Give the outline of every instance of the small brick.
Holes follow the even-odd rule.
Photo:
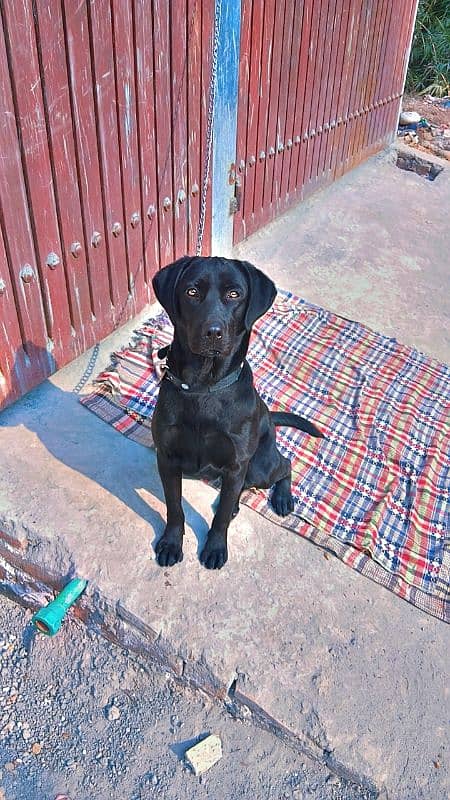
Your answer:
[[[222,746],[221,739],[216,735],[210,735],[186,751],[185,755],[185,759],[191,767],[196,775],[200,775],[209,769],[221,759],[222,755]]]

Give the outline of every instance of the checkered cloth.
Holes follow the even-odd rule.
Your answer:
[[[427,612],[450,622],[450,481],[450,368],[396,341],[286,293],[279,293],[273,308],[255,325],[248,355],[256,387],[270,409],[297,413],[315,422],[327,438],[318,440],[292,428],[277,428],[278,449],[292,461],[295,511],[284,519],[273,515],[265,491],[246,491],[241,500],[280,525],[293,530],[341,558],[347,564]],[[158,394],[158,349],[172,340],[172,327],[163,312],[140,327],[133,345],[115,354],[114,365],[98,377],[95,392],[82,398],[83,404],[135,441],[151,446],[150,420]]]

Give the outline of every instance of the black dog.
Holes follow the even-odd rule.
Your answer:
[[[272,486],[271,504],[277,515],[284,516],[293,510],[290,463],[276,448],[275,425],[290,425],[315,436],[322,436],[315,426],[298,416],[286,413],[270,413],[254,387],[251,369],[245,360],[252,324],[272,306],[276,293],[273,282],[248,262],[212,257],[184,257],[157,273],[153,281],[155,293],[174,325],[174,340],[168,351],[167,370],[162,382],[152,424],[152,429],[167,508],[167,526],[156,548],[157,561],[162,566],[170,566],[182,560],[182,542],[184,531],[184,516],[181,503],[182,475],[212,479],[221,478],[221,488],[218,506],[200,558],[205,567],[219,570],[227,560],[227,532],[230,521],[239,511],[239,498],[243,489],[251,487],[268,488]]]

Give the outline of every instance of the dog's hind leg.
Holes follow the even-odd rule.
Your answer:
[[[281,475],[275,481],[270,498],[271,505],[276,514],[280,516],[286,516],[294,510],[294,503],[291,491],[291,464],[288,459],[280,455],[280,469]]]

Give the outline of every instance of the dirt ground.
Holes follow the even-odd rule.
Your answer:
[[[0,595],[0,800],[54,800],[60,794],[67,800],[146,800],[150,798],[185,800],[209,798],[229,800],[294,798],[301,800],[371,800],[374,794],[343,780],[288,747],[271,733],[260,729],[250,719],[238,720],[222,705],[213,703],[203,695],[180,687],[164,674],[140,663],[128,653],[91,633],[73,618],[68,618],[59,634],[51,639],[34,632],[30,622],[31,614]],[[184,750],[208,733],[216,733],[222,738],[223,758],[203,776],[196,777],[184,763]]]
[[[412,131],[406,134],[404,138],[405,143],[424,152],[431,152],[450,161],[450,108],[445,106],[445,100],[421,95],[405,95],[403,99],[402,110],[407,111],[415,111],[429,123],[429,127],[418,127],[416,132]]]

